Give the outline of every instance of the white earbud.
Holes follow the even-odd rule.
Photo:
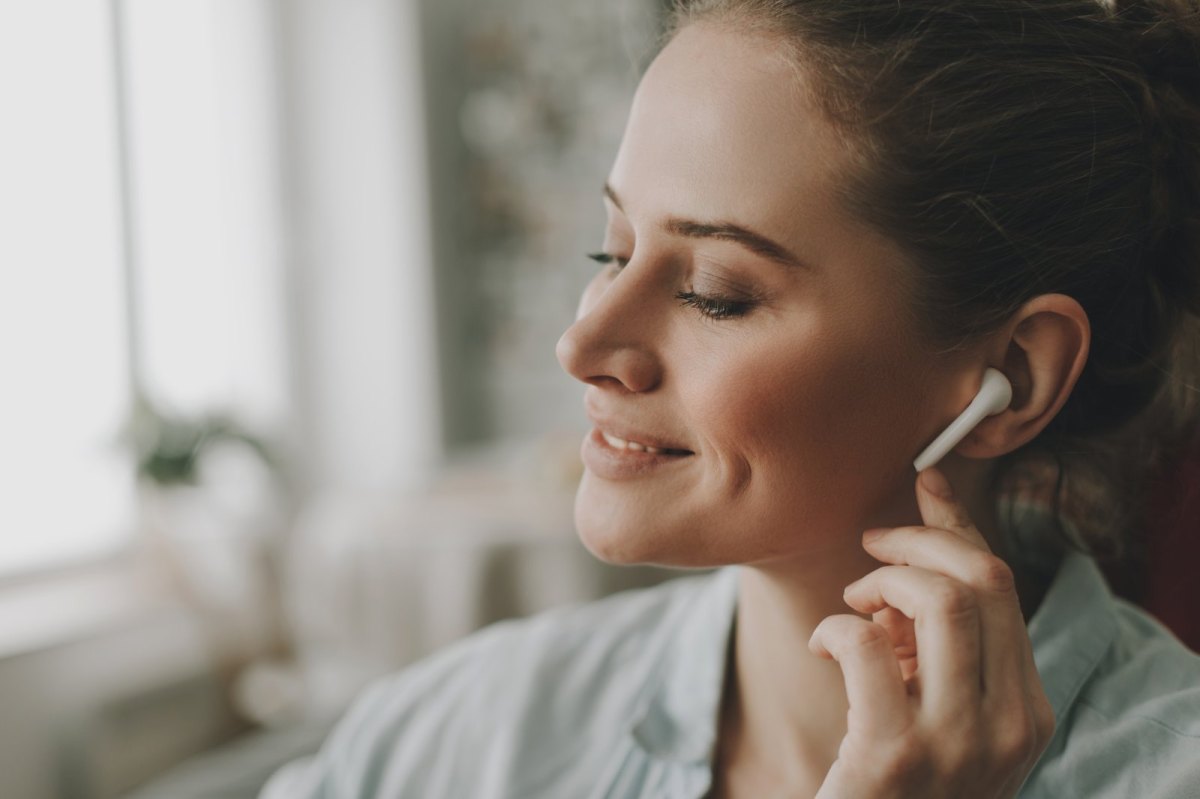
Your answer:
[[[953,449],[981,420],[1004,410],[1010,405],[1012,397],[1012,387],[1005,375],[996,369],[988,367],[985,372],[981,388],[970,404],[913,462],[917,473],[934,465]]]

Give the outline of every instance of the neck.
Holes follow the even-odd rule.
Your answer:
[[[731,775],[753,776],[761,788],[775,793],[783,785],[801,795],[813,795],[834,760],[847,728],[848,703],[840,664],[814,656],[806,645],[818,623],[828,615],[849,613],[870,618],[847,607],[842,600],[844,586],[883,565],[861,547],[861,531],[848,531],[837,539],[844,545],[767,564],[746,565],[741,568],[738,604],[722,702],[717,770],[721,781],[728,786]],[[985,471],[963,468],[953,470],[949,464],[943,468],[976,525],[998,555],[1013,563],[1001,549],[993,502],[985,484]],[[900,498],[892,509],[862,525],[895,527],[922,523],[913,485],[904,487],[911,499]],[[1018,593],[1026,623],[1040,602],[1046,587],[1018,572]]]

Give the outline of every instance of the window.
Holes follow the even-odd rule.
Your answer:
[[[110,549],[128,539],[133,503],[133,482],[128,459],[106,446],[130,397],[125,296],[121,255],[118,171],[111,40],[107,2],[54,2],[0,4],[0,130],[0,220],[0,363],[3,369],[3,399],[0,403],[0,574],[28,569],[51,561]]]
[[[0,4],[0,268],[0,532],[0,576],[113,552],[131,542],[136,526],[136,483],[131,456],[114,443],[129,410],[135,384],[166,407],[192,414],[219,407],[251,421],[277,418],[284,403],[282,320],[272,129],[268,3],[217,3],[200,0],[42,0]],[[117,29],[113,10],[121,9],[124,23]]]

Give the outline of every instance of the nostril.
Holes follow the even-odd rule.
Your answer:
[[[640,337],[635,339],[630,331],[613,327],[605,320],[589,315],[577,320],[560,337],[555,346],[556,356],[562,368],[576,380],[601,387],[611,382],[625,392],[644,392],[652,389],[660,378],[661,366],[657,356]]]

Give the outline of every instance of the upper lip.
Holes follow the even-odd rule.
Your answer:
[[[687,452],[693,452],[688,448],[678,443],[634,427],[606,415],[595,413],[588,407],[587,412],[588,417],[600,431],[627,441],[631,441],[661,449],[679,450]]]

